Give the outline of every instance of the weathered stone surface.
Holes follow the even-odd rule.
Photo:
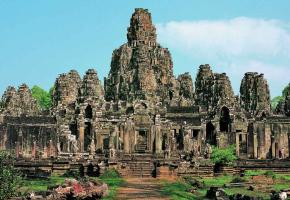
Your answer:
[[[153,158],[163,160],[165,164],[174,161],[173,166],[185,165],[174,172],[209,176],[213,176],[213,167],[196,162],[197,159],[206,160],[210,157],[211,151],[208,144],[224,147],[231,145],[236,145],[236,153],[241,158],[252,158],[256,159],[273,158],[286,159],[289,155],[289,139],[290,119],[285,116],[278,116],[270,114],[270,98],[268,85],[263,76],[256,73],[246,73],[241,85],[241,98],[234,96],[229,77],[224,73],[214,73],[208,65],[200,65],[194,88],[192,79],[189,73],[184,73],[175,78],[173,74],[173,65],[169,50],[160,46],[156,40],[156,31],[151,18],[151,14],[145,9],[136,9],[132,16],[127,35],[128,42],[113,52],[110,71],[105,83],[105,92],[95,70],[89,68],[82,80],[75,70],[59,76],[55,82],[53,97],[53,106],[50,113],[41,116],[25,117],[20,115],[37,115],[37,107],[27,86],[21,86],[17,92],[14,87],[9,87],[2,98],[0,117],[0,149],[16,150],[18,157],[47,158],[54,155],[58,158],[89,159],[93,160],[107,158],[110,162],[128,164],[125,171],[133,170],[135,175],[146,172],[147,177],[151,175]],[[290,115],[290,91],[281,105],[282,114]],[[145,160],[146,164],[139,164],[139,160]],[[195,165],[192,169],[190,162]],[[158,174],[155,167],[154,174]]]
[[[232,88],[231,83],[229,79],[225,73],[220,74],[216,73],[213,73],[209,65],[207,64],[205,65],[201,65],[197,74],[195,85],[196,101],[196,103],[206,110],[207,111],[214,111],[218,108],[225,106],[231,107],[234,106],[234,94]]]
[[[30,116],[39,114],[39,109],[36,101],[32,96],[31,92],[29,88],[26,84],[22,84],[19,88],[17,92],[14,87],[9,86],[2,97],[2,106],[4,110],[3,114],[11,116],[16,116],[25,115]]]
[[[104,97],[104,91],[100,81],[98,77],[97,72],[93,69],[89,69],[86,73],[83,79],[81,91],[81,93],[83,97],[87,97],[103,99]]]
[[[173,65],[170,53],[169,53],[168,49],[163,48],[158,44],[156,42],[156,31],[151,19],[151,14],[145,9],[136,9],[132,16],[130,25],[127,36],[128,42],[113,52],[110,72],[108,77],[105,81],[106,100],[124,100],[131,101],[138,99],[149,100],[153,102],[168,100],[172,99],[174,95],[174,89],[176,81],[173,75],[173,71],[172,69]]]
[[[56,79],[54,87],[53,100],[53,105],[56,106],[61,104],[66,106],[76,101],[77,97],[80,92],[81,83],[81,79],[77,71],[73,70],[70,71],[70,72],[66,74],[62,74]]]
[[[180,87],[179,91],[179,95],[187,99],[194,99],[194,91],[192,78],[188,72],[185,73],[180,75],[179,75],[177,79],[179,83]]]
[[[265,115],[269,115],[271,111],[270,102],[270,96],[269,87],[266,79],[264,79],[264,75],[263,74],[259,74],[255,72],[247,72],[242,80],[240,88],[240,93],[241,107],[247,112],[255,116],[256,115],[262,115],[263,112]]]

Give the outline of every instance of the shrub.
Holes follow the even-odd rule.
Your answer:
[[[231,165],[233,164],[236,159],[237,161],[237,156],[235,154],[235,145],[232,145],[227,148],[223,148],[213,147],[213,151],[211,157],[211,159],[214,164],[221,165]]]
[[[242,183],[247,181],[243,178],[238,176],[236,177],[234,177],[231,182],[232,183]]]
[[[14,167],[14,157],[10,154],[4,151],[0,151],[0,200],[5,200],[17,195],[17,189],[19,189],[21,185],[21,178],[20,174]]]
[[[263,174],[270,177],[271,175],[272,178],[276,178],[276,174],[272,171],[267,171]]]
[[[118,171],[114,169],[108,169],[110,170],[106,170],[100,177],[101,179],[110,178],[120,178],[120,175]]]

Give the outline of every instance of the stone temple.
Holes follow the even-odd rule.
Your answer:
[[[224,73],[214,73],[208,64],[200,65],[195,81],[188,72],[175,77],[173,73],[173,62],[169,50],[158,44],[156,36],[156,29],[152,21],[151,15],[148,10],[137,8],[132,15],[127,33],[127,42],[113,51],[111,64],[109,73],[102,84],[95,69],[89,69],[82,78],[75,69],[65,74],[61,74],[55,81],[53,95],[53,107],[48,111],[41,111],[32,96],[29,87],[23,83],[18,89],[9,86],[2,96],[0,118],[0,148],[15,152],[18,159],[49,160],[65,159],[70,160],[107,160],[109,164],[117,166],[121,172],[130,171],[134,174],[134,166],[130,163],[142,163],[143,171],[147,166],[150,170],[155,161],[162,161],[164,165],[172,162],[178,167],[182,161],[182,155],[191,154],[197,159],[202,159],[208,150],[208,144],[217,146],[221,148],[236,144],[236,152],[240,159],[249,161],[254,160],[289,159],[290,139],[290,90],[284,102],[279,103],[274,113],[270,105],[270,93],[267,81],[262,74],[255,72],[247,72],[241,82],[239,95],[234,94],[229,77]]]

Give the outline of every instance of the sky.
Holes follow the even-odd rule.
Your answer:
[[[0,95],[10,85],[17,87],[24,82],[30,86],[37,85],[47,90],[52,87],[57,76],[75,68],[82,77],[88,68],[95,68],[101,80],[108,75],[113,50],[126,42],[126,33],[130,18],[135,8],[147,8],[151,12],[153,21],[157,28],[158,41],[164,47],[169,48],[173,59],[175,75],[188,72],[195,78],[199,65],[204,64],[210,64],[215,73],[226,72],[230,78],[234,91],[238,95],[241,80],[245,72],[252,71],[263,73],[269,84],[272,97],[280,95],[282,90],[290,81],[290,1],[286,0],[271,1],[267,0],[218,0],[196,0],[109,0],[42,0],[0,0]]]

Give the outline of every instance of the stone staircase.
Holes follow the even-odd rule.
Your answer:
[[[139,153],[145,153],[147,149],[147,142],[142,142],[144,143],[138,144],[136,146],[136,152]]]
[[[147,177],[151,177],[152,175],[153,165],[148,161],[133,161],[132,163],[131,161],[129,165],[131,170],[130,172],[130,176],[135,177],[142,177],[140,178]]]
[[[271,171],[280,174],[290,175],[290,162],[289,158],[288,160],[267,160],[249,159],[245,159],[243,160],[239,160],[237,163],[237,167],[241,170],[260,170]]]
[[[127,163],[128,167],[128,170],[125,176],[138,177],[142,178],[143,177],[150,177],[152,176],[153,166],[153,162],[152,155],[150,154],[141,153],[143,154],[126,155],[124,156],[122,161],[123,163]]]

